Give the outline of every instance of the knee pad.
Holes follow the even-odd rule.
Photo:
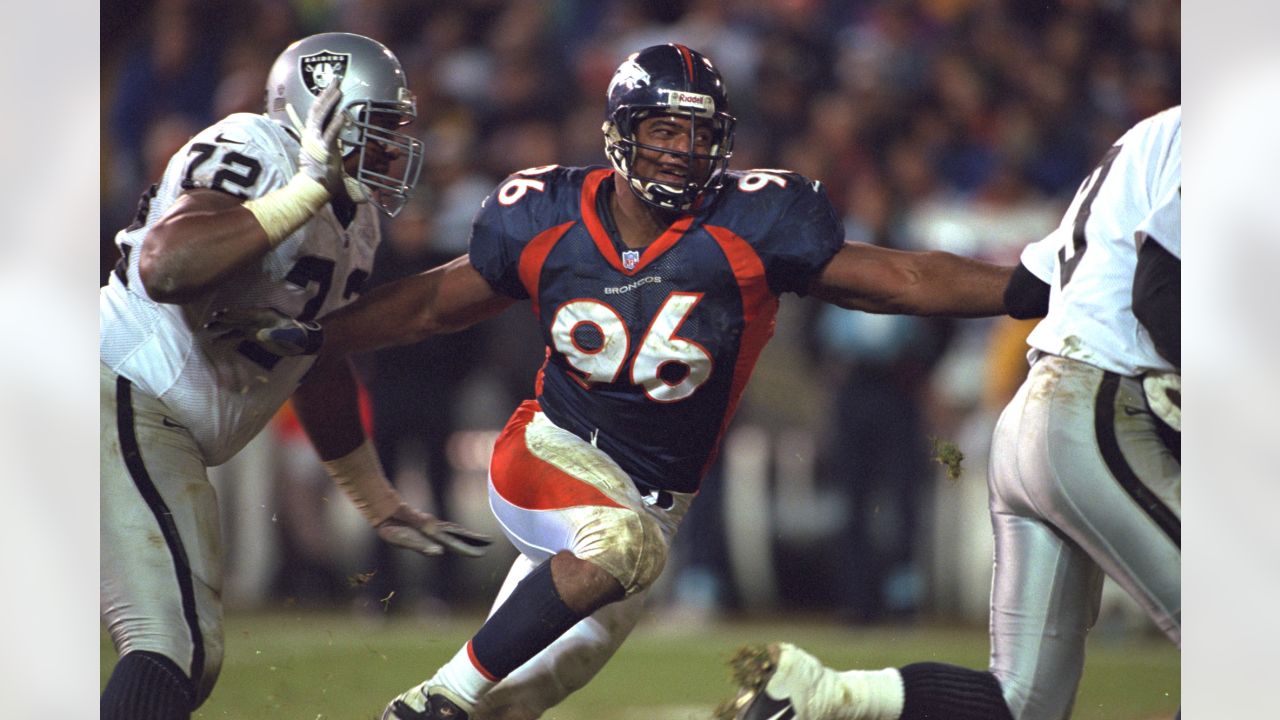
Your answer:
[[[658,578],[664,568],[668,552],[667,541],[658,522],[647,514],[622,507],[594,507],[595,518],[581,527],[571,550],[578,558],[589,561],[599,566],[619,581],[628,597],[647,588]]]

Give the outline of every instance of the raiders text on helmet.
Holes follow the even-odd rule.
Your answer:
[[[404,72],[396,56],[381,43],[361,35],[334,32],[313,35],[293,43],[275,60],[267,80],[267,115],[277,122],[300,133],[303,119],[321,91],[334,82],[340,82],[343,95],[341,109],[350,119],[340,136],[343,155],[360,152],[359,168],[356,174],[360,192],[365,190],[385,213],[394,216],[403,206],[418,179],[422,164],[423,146],[419,139],[375,123],[375,116],[394,116],[396,126],[406,125],[416,118],[416,100],[407,86]],[[369,143],[375,143],[398,158],[387,168],[378,168],[369,157]]]
[[[685,211],[698,206],[705,206],[707,198],[722,187],[732,149],[735,119],[728,111],[727,94],[720,74],[705,56],[682,45],[666,44],[646,48],[628,57],[615,72],[607,92],[607,119],[603,126],[607,154],[616,171],[626,178],[634,193],[647,203],[664,210]],[[691,169],[704,161],[711,164],[704,177],[687,177],[679,184],[638,175],[633,166],[639,149],[685,156]],[[638,143],[636,134],[640,121],[655,114],[686,117],[690,120],[688,153]],[[713,144],[707,154],[693,152],[696,130],[710,126]]]

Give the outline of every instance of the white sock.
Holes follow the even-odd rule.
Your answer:
[[[847,695],[852,699],[841,714],[834,716],[843,720],[899,720],[904,706],[904,687],[902,678],[897,668],[887,668],[879,671],[852,670],[836,674],[837,682],[847,691]]]
[[[899,720],[904,705],[904,690],[901,675],[896,668],[873,671],[854,670],[841,673],[826,667],[810,654],[792,645],[783,644],[778,668],[766,687],[767,692],[774,698],[789,697],[797,707],[799,720]]]
[[[488,679],[475,667],[469,656],[468,645],[464,645],[428,682],[428,687],[443,686],[455,694],[470,707],[462,708],[471,713],[480,699],[496,682]]]

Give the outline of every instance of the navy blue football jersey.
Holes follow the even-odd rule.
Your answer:
[[[548,350],[536,384],[539,405],[553,423],[597,444],[645,490],[695,491],[711,463],[759,355],[773,333],[779,296],[785,292],[804,293],[813,279],[843,244],[843,228],[819,184],[781,169],[730,173],[717,201],[700,214],[682,216],[657,240],[641,250],[630,250],[610,236],[601,209],[614,181],[612,169],[548,166],[510,175],[484,202],[473,224],[469,261],[497,292],[519,299],[530,298]]]

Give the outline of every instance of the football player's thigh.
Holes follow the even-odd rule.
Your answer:
[[[563,550],[570,550],[584,560],[611,553],[617,543],[632,540],[639,543],[652,533],[644,533],[642,525],[651,525],[639,495],[627,474],[606,454],[589,443],[549,422],[542,413],[534,413],[520,426],[515,419],[496,444],[491,464],[489,491],[491,508],[505,533],[521,553],[538,563]]]
[[[220,536],[216,498],[193,440],[184,430],[164,425],[163,405],[134,391],[121,403],[114,392],[105,394],[102,409],[100,556],[102,617],[120,654],[145,649],[167,655],[190,674],[202,676],[202,689],[208,689],[219,670],[222,655],[220,585],[221,581]]]
[[[1083,668],[1087,632],[1097,618],[1103,579],[1102,571],[1079,547],[1036,518],[1005,512],[993,512],[992,518],[995,541],[995,561],[990,622],[991,646],[991,669],[1001,683],[1003,694],[1015,720],[1065,720],[1069,715]]]
[[[1088,434],[1092,447],[1084,450],[1085,441],[1049,443],[1050,462],[1058,479],[1054,492],[1061,494],[1050,503],[1054,522],[1098,563],[1102,569],[1133,597],[1171,640],[1180,644],[1180,464],[1160,440],[1151,415],[1147,410],[1141,387],[1138,381],[1109,374],[1097,382],[1087,430],[1080,428],[1078,417],[1060,419],[1057,404],[1049,426],[1059,436]]]

